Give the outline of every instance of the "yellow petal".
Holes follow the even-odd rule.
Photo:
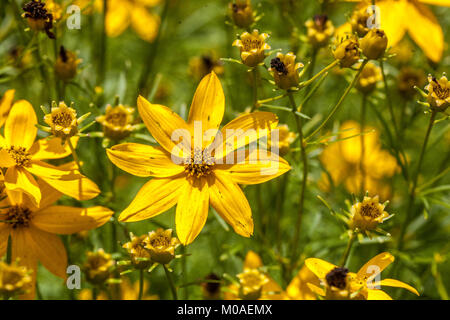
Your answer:
[[[129,6],[127,2],[124,1],[110,0],[108,4],[108,10],[106,16],[105,26],[107,35],[110,37],[114,37],[118,36],[124,32],[129,26],[131,17],[130,16],[133,8]]]
[[[315,258],[309,258],[305,260],[305,264],[309,270],[315,274],[319,279],[325,279],[326,275],[332,270],[337,267],[336,266],[328,262],[321,259]]]
[[[215,177],[211,177],[210,182],[209,190],[211,205],[217,212],[228,224],[232,226],[235,232],[245,237],[250,237],[253,233],[254,224],[253,223],[251,209],[245,195],[239,186],[231,180],[231,177],[225,172],[219,172],[219,170],[215,170]]]
[[[151,218],[172,208],[177,202],[179,196],[186,181],[185,176],[180,177],[166,178],[155,178],[147,182],[139,191],[131,203],[119,216],[119,221],[126,222],[130,222],[139,221]]]
[[[32,241],[32,247],[34,252],[38,259],[50,272],[59,277],[65,279],[67,276],[66,272],[67,264],[67,255],[66,250],[60,238],[56,235],[43,231],[31,226],[29,229],[29,234]]]
[[[1,257],[6,253],[7,249],[7,245],[8,239],[10,232],[10,227],[3,223],[0,223],[0,257]]]
[[[15,91],[16,90],[12,89],[11,90],[7,90],[0,101],[0,127],[2,127],[5,122],[8,115],[12,106],[12,105],[14,98]]]
[[[197,88],[190,108],[188,123],[193,126],[194,121],[201,121],[203,132],[209,129],[218,129],[224,115],[225,101],[224,93],[220,81],[214,72],[211,72],[202,79]]]
[[[37,182],[39,187],[40,188],[42,197],[39,206],[40,209],[43,209],[53,204],[61,198],[62,194],[62,193],[57,190],[41,179],[40,178]]]
[[[207,220],[209,205],[209,200],[208,185],[205,179],[193,179],[193,182],[189,181],[184,184],[183,189],[178,200],[176,211],[176,225],[177,235],[182,244],[185,245],[192,243],[202,229]]]
[[[110,149],[107,149],[108,158],[117,166],[123,170],[131,174],[142,177],[154,176],[155,177],[168,177],[176,175],[184,171],[184,166],[174,164],[171,159],[169,154],[163,148],[135,143],[126,143],[114,146]]]
[[[289,284],[286,290],[287,295],[292,299],[299,300],[315,300],[316,296],[312,290],[308,286],[308,284],[313,284],[311,285],[320,286],[320,282],[316,275],[309,270],[304,264],[303,266],[297,274],[292,280]]]
[[[139,114],[149,131],[162,147],[171,154],[179,156],[184,149],[184,156],[190,155],[191,150],[190,146],[191,142],[190,139],[183,139],[183,133],[190,133],[189,127],[181,117],[173,111],[165,106],[154,104],[151,103],[141,96],[139,96],[137,102]],[[180,133],[178,141],[172,141],[172,134],[176,135]],[[181,143],[181,145],[177,147],[177,143]]]
[[[28,171],[23,168],[19,167],[11,167],[7,169],[5,176],[5,187],[9,190],[19,190],[24,192],[29,195],[34,204],[38,206],[41,200],[41,194],[40,189],[36,181],[32,175]]]
[[[450,5],[450,0],[418,0],[422,3],[434,5],[441,6],[445,6],[449,7]]]
[[[60,138],[53,138],[51,139],[41,139],[36,141],[29,150],[29,152],[32,156],[32,159],[40,160],[49,159],[58,159],[66,157],[70,155],[71,153],[70,147],[67,143],[63,146]],[[79,137],[72,137],[71,140],[74,146],[75,146]]]
[[[271,129],[275,129],[278,123],[278,117],[274,114],[270,112],[256,112],[248,114],[244,114],[233,120],[224,126],[221,131],[222,141],[220,142],[214,142],[218,145],[215,149],[215,158],[218,159],[225,157],[230,153],[238,149],[256,141],[261,138],[267,137]]]
[[[396,259],[388,252],[384,252],[380,254],[369,260],[366,264],[361,267],[356,276],[361,279],[365,279],[365,281],[370,281],[379,274],[389,265]]]
[[[402,288],[406,289],[415,294],[418,296],[420,295],[418,291],[413,287],[401,281],[393,279],[384,279],[379,282],[380,283],[375,283],[374,286],[378,285],[385,286],[395,287]]]
[[[251,269],[257,269],[263,266],[263,263],[261,257],[255,252],[251,250],[249,250],[246,255],[243,268],[246,269],[246,268]]]
[[[415,23],[408,23],[407,26],[410,36],[424,52],[426,56],[434,62],[440,62],[444,48],[444,39],[441,27],[435,16],[429,8],[419,3],[409,3],[406,7],[406,13],[409,21],[413,21]]]
[[[28,150],[34,142],[37,132],[36,123],[37,125],[37,120],[35,112],[31,104],[25,100],[20,100],[13,104],[5,125],[5,139],[9,146],[23,147]]]
[[[147,9],[141,6],[135,6],[131,13],[131,24],[133,28],[136,32],[140,38],[148,42],[152,42],[156,37],[158,33],[159,29],[160,20],[158,16],[149,12]]]
[[[239,163],[232,165],[218,165],[214,172],[226,171],[235,183],[248,185],[266,182],[279,176],[291,169],[287,161],[277,155],[265,150],[254,150],[247,155],[246,159]]]
[[[82,231],[93,229],[101,226],[109,220],[113,213],[110,209],[99,206],[88,208],[80,208],[64,206],[51,206],[36,212],[32,222],[33,225],[40,229],[51,233],[62,234],[70,234]]]
[[[381,290],[372,289],[368,289],[368,293],[367,300],[392,300],[392,299],[388,294]]]
[[[324,289],[317,286],[311,283],[307,283],[308,288],[315,294],[321,296],[325,296],[325,291]]]
[[[1,149],[0,152],[0,167],[3,167],[8,168],[16,165],[16,163],[10,155],[6,149]]]

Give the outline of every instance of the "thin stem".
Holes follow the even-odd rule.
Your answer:
[[[330,64],[318,72],[318,73],[311,77],[309,77],[309,80],[300,83],[299,86],[301,88],[308,86],[317,79],[325,73],[332,69],[336,66],[338,65],[339,60],[335,60]],[[308,92],[309,91],[305,92],[308,93]],[[311,65],[310,68],[312,67]]]
[[[253,97],[253,101],[250,113],[251,112],[255,111],[258,106],[257,92],[258,74],[257,67],[253,68],[251,72],[252,74],[252,81]]]
[[[280,95],[275,97],[262,100],[258,100],[258,105],[264,104],[278,100],[283,98],[286,97],[287,93]]]
[[[383,80],[385,93],[386,95],[386,99],[388,103],[388,107],[390,115],[391,116],[394,128],[394,131],[397,137],[398,137],[398,130],[395,116],[393,108],[389,90],[386,77],[383,61],[384,60],[380,59],[380,66],[382,73]]]
[[[106,19],[108,8],[108,1],[103,1],[103,9],[102,26],[102,30],[100,40],[100,50],[98,58],[98,70],[97,85],[103,85],[105,78],[105,71],[106,61],[105,57],[106,53],[106,45],[107,40],[106,31]]]
[[[281,241],[280,236],[281,236],[280,232],[281,226],[281,217],[283,209],[284,199],[285,193],[287,186],[289,174],[289,172],[287,172],[283,175],[282,179],[279,184],[278,189],[276,204],[275,227],[275,242],[277,246],[278,253],[281,253]]]
[[[81,174],[81,166],[79,160],[72,143],[70,138],[66,140],[68,141],[67,142],[71,151],[73,158],[77,165],[79,171]]]
[[[346,265],[349,255],[350,252],[355,238],[355,233],[352,231],[348,241],[347,246],[345,250],[342,258],[340,262],[340,266],[343,267]]]
[[[401,226],[400,236],[399,237],[397,246],[398,250],[402,250],[404,245],[404,239],[406,231],[407,226],[410,219],[414,204],[415,201],[418,178],[422,165],[426,149],[430,135],[431,131],[433,127],[437,112],[433,111],[431,115],[429,123],[421,150],[418,163],[417,169],[414,175],[412,185],[410,192],[409,199],[405,216],[405,218]]]
[[[360,122],[361,130],[360,128],[361,136],[360,134],[361,152],[360,164],[361,178],[362,178],[361,183],[361,194],[365,194],[365,186],[366,174],[364,166],[365,160],[365,135],[363,134],[365,130],[366,112],[367,97],[364,93],[362,97],[361,117]]]
[[[166,265],[163,265],[164,270],[170,287],[172,293],[173,299],[174,300],[178,300],[177,291],[174,283],[169,270],[168,269]]]
[[[337,111],[342,104],[346,97],[354,86],[358,80],[362,71],[366,64],[367,64],[368,60],[364,60],[357,72],[353,80],[349,85],[337,103],[332,109],[328,116],[327,117],[309,136],[305,138],[305,141],[307,141],[321,130]]]
[[[139,271],[139,289],[138,300],[142,300],[143,295],[144,279],[144,271],[145,270],[141,269]]]

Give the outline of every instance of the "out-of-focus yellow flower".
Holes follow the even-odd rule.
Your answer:
[[[303,266],[297,274],[292,280],[289,284],[286,290],[286,295],[288,299],[293,300],[316,300],[316,294],[309,288],[308,283],[311,283],[319,287],[320,282],[316,275],[309,270],[304,264]]]
[[[10,51],[9,49],[7,63],[13,65],[18,68],[21,69],[25,69],[30,66],[33,60],[32,50],[26,50],[24,46],[18,45],[20,46],[14,46]]]
[[[282,124],[277,127],[276,130],[278,130],[278,142],[276,146],[281,157],[282,156],[288,154],[290,149],[290,145],[295,141],[297,135],[295,132],[291,132],[286,124]],[[269,140],[269,148],[273,147],[272,146],[272,140]]]
[[[209,300],[219,300],[221,297],[221,284],[219,281],[221,280],[216,274],[212,273],[205,277],[206,281],[202,283],[202,292],[204,299]]]
[[[287,298],[281,287],[266,273],[262,271],[263,263],[259,255],[252,251],[248,251],[245,259],[242,273],[238,275],[239,280],[239,285],[235,284],[231,284],[225,292],[224,295],[225,300],[235,300],[239,299],[258,300],[282,300]]]
[[[376,256],[369,261],[356,273],[349,272],[348,268],[339,267],[320,259],[314,258],[310,258],[305,261],[305,265],[324,283],[324,289],[312,283],[308,284],[312,291],[318,295],[330,300],[393,300],[390,296],[379,288],[382,286],[397,287],[406,289],[415,294],[419,295],[416,289],[409,285],[398,280],[392,279],[384,279],[377,282],[377,278],[384,269],[393,262],[395,258],[389,253],[385,252]]]
[[[87,281],[88,281],[95,285],[99,285],[104,283],[110,276],[115,263],[110,254],[107,253],[101,248],[96,251],[92,252],[91,251],[87,252],[87,259],[83,267],[84,273],[85,271]]]
[[[316,15],[314,18],[306,21],[305,25],[307,29],[307,37],[309,42],[313,47],[318,48],[326,46],[328,44],[329,40],[334,33],[334,27],[332,21],[325,15]]]
[[[428,92],[427,96],[427,100],[433,110],[443,112],[447,109],[450,104],[450,83],[447,78],[445,72],[440,79],[438,79],[430,75],[428,77],[428,84],[425,88]]]
[[[232,19],[236,26],[244,29],[249,27],[253,24],[254,20],[254,15],[251,4],[251,0],[235,0],[234,2],[229,4]]]
[[[376,87],[377,83],[382,80],[382,75],[381,68],[370,62],[365,65],[357,82],[355,87],[363,94],[370,94]]]
[[[440,62],[444,49],[444,38],[441,26],[431,10],[425,4],[431,4],[441,6],[450,6],[450,0],[377,0],[376,5],[380,11],[380,28],[384,30],[389,40],[389,46],[395,46],[404,36],[406,31],[416,43],[424,52],[426,56],[434,62]],[[373,4],[370,0],[345,0],[348,1],[355,1],[362,2],[357,8],[357,10],[365,11],[368,6]],[[363,18],[361,22],[365,23]]]
[[[62,11],[62,7],[60,4],[53,0],[46,0],[45,2],[45,6],[48,11],[48,12],[52,14],[54,20],[57,21],[61,19],[63,10]]]
[[[276,85],[281,89],[287,90],[293,87],[297,87],[299,82],[299,74],[298,70],[304,66],[301,62],[296,63],[296,56],[292,52],[286,53],[288,54],[277,53],[277,57],[271,60],[271,66],[269,69],[274,78]]]
[[[14,99],[15,91],[14,89],[10,89],[5,92],[0,101],[0,128],[4,125],[8,115],[10,111],[13,104]]]
[[[49,38],[55,39],[55,35],[51,30],[53,27],[53,22],[54,18],[52,13],[48,9],[46,6],[46,3],[41,0],[32,0],[24,4],[23,8],[22,8],[24,12],[22,16],[26,19],[30,28],[34,31],[45,31]]]
[[[189,62],[189,74],[193,77],[198,81],[208,74],[212,72],[216,73],[219,76],[224,73],[224,68],[223,63],[217,56],[216,52],[212,51],[202,55],[191,58]]]
[[[377,29],[371,29],[360,41],[360,46],[363,54],[369,59],[376,60],[382,57],[386,50],[388,42],[386,35],[383,30]]]
[[[367,23],[372,15],[373,14],[372,10],[368,10],[365,8],[359,10],[355,10],[352,14],[349,21],[349,25],[351,28],[352,33],[356,33],[359,37],[363,37],[368,33],[369,29]]]
[[[122,247],[125,248],[130,256],[133,266],[137,269],[144,269],[149,268],[152,263],[150,260],[150,254],[145,248],[149,240],[148,235],[143,235],[138,237],[131,234],[131,241],[124,244]]]
[[[175,258],[175,250],[180,244],[178,239],[172,236],[172,229],[165,230],[161,228],[159,228],[155,231],[150,232],[147,238],[145,247],[148,251],[150,255],[152,262],[163,264],[167,264]]]
[[[337,39],[333,53],[335,59],[339,60],[340,66],[343,68],[347,68],[353,66],[360,58],[360,52],[359,41],[357,37],[350,35],[346,35],[344,38]]]
[[[138,300],[139,286],[138,281],[132,284],[128,278],[121,278],[120,284],[116,283],[112,283],[108,284],[110,295],[102,289],[97,296],[97,300]],[[147,293],[150,287],[150,283],[146,280],[144,280],[143,287],[143,295],[141,300],[157,300],[159,299],[158,295],[154,295]],[[79,300],[93,300],[93,293],[91,289],[82,289],[79,294],[78,297]]]
[[[246,65],[250,67],[254,67],[263,62],[266,56],[265,50],[270,50],[271,48],[265,41],[269,36],[265,33],[259,34],[259,31],[255,29],[252,33],[245,32],[240,35],[240,39],[234,41],[232,46],[236,46],[240,48],[242,62]]]
[[[24,266],[20,266],[17,262],[10,265],[0,261],[0,297],[6,299],[27,293],[30,289],[32,285],[33,280],[31,276],[31,270]]]
[[[67,106],[64,102],[60,102],[58,107],[51,107],[51,113],[45,115],[44,118],[45,123],[49,125],[51,129],[51,133],[56,137],[64,139],[70,138],[78,133],[78,126],[77,115],[76,110],[72,108]]]
[[[361,147],[360,127],[358,123],[354,121],[346,121],[341,125],[338,139],[347,139],[329,144],[323,151],[320,157],[321,161],[328,172],[334,185],[343,183],[348,192],[359,194],[363,177],[365,177],[364,185],[366,190],[379,195],[383,198],[389,198],[391,190],[389,184],[382,181],[393,176],[400,169],[394,157],[385,150],[381,149],[381,143],[379,139],[379,133],[372,127],[366,127],[363,138],[365,150],[363,160],[361,163],[361,156],[362,152]],[[319,184],[323,190],[330,190],[330,185],[326,174],[323,174]],[[363,175],[360,168],[362,162],[364,173]]]
[[[408,100],[412,100],[417,92],[414,87],[420,88],[424,86],[426,81],[426,77],[423,71],[419,69],[407,66],[400,69],[397,80],[397,86],[398,90],[402,97]]]
[[[54,66],[56,75],[59,79],[64,81],[68,81],[72,79],[76,76],[78,64],[81,62],[81,59],[78,59],[75,53],[71,51],[67,50],[62,46],[60,48],[59,54],[57,58]]]
[[[379,196],[372,197],[364,196],[363,202],[358,202],[352,205],[350,212],[349,228],[352,230],[358,229],[358,231],[368,234],[373,230],[375,230],[377,226],[389,217],[389,214],[384,210],[387,203],[379,203]]]
[[[107,105],[105,115],[98,116],[95,121],[99,122],[102,126],[105,137],[106,137],[114,141],[119,141],[126,138],[130,135],[134,128],[132,123],[133,119],[134,108],[124,106],[120,104],[119,106],[113,107],[111,105]]]
[[[408,65],[411,60],[413,56],[414,50],[414,49],[411,43],[412,42],[407,39],[405,39],[400,42],[391,48],[390,47],[389,53],[393,55],[392,60],[398,64],[401,65]]]

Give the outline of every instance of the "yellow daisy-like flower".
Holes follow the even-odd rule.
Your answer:
[[[150,260],[150,254],[145,248],[148,242],[148,236],[146,235],[138,236],[140,237],[135,236],[131,233],[130,238],[131,236],[131,241],[124,244],[122,247],[126,249],[131,258],[131,261],[134,267],[138,269],[144,269],[149,268],[152,262]]]
[[[318,48],[326,46],[328,44],[329,40],[334,34],[334,27],[332,21],[325,15],[317,15],[312,19],[306,21],[305,25],[307,29],[307,37],[309,42],[313,47]]]
[[[81,208],[66,206],[52,205],[63,195],[40,179],[39,186],[43,196],[39,208],[24,193],[15,191],[7,191],[7,198],[0,202],[0,221],[0,256],[4,255],[7,249],[8,237],[11,236],[12,246],[12,260],[20,259],[19,264],[24,266],[33,271],[32,275],[33,281],[32,288],[25,298],[34,298],[34,293],[38,260],[53,274],[64,279],[67,277],[67,257],[66,250],[61,240],[57,235],[73,234],[80,231],[93,229],[101,226],[109,220],[113,212],[107,208],[99,206],[88,208]]]
[[[26,19],[30,28],[35,31],[45,31],[49,38],[54,39],[55,37],[54,33],[50,30],[53,28],[53,22],[54,18],[48,7],[46,7],[46,3],[41,0],[32,0],[24,4],[23,8],[22,8],[24,12],[22,16]]]
[[[224,295],[225,300],[235,300],[239,299],[248,300],[283,300],[287,298],[281,287],[267,274],[261,270],[263,263],[258,254],[250,250],[246,255],[243,268],[243,272],[238,275],[239,281],[239,285],[235,284],[231,284],[225,292]]]
[[[114,141],[119,141],[126,138],[130,135],[134,128],[132,123],[133,119],[134,108],[124,106],[120,104],[119,106],[113,107],[111,105],[107,105],[105,115],[98,116],[95,121],[99,122],[103,127],[104,136]]]
[[[378,280],[380,273],[396,259],[389,253],[385,252],[376,256],[369,261],[356,273],[349,272],[346,268],[336,266],[326,261],[315,258],[310,258],[305,261],[305,265],[311,270],[324,285],[324,289],[312,283],[308,284],[312,291],[326,299],[335,300],[393,300],[390,296],[378,287],[384,286],[404,288],[417,295],[419,295],[416,289],[409,285],[398,280],[392,279],[388,279]]]
[[[202,55],[191,58],[189,62],[189,69],[188,71],[190,76],[199,81],[205,76],[212,72],[213,72],[219,76],[224,73],[224,66],[222,61],[218,57],[215,51],[211,51]]]
[[[428,84],[425,88],[428,92],[427,96],[427,100],[433,110],[444,112],[450,105],[450,83],[447,78],[445,72],[442,77],[438,79],[430,75],[428,77]]]
[[[0,128],[4,125],[8,115],[10,111],[13,104],[14,99],[15,91],[14,89],[10,89],[5,92],[0,101]]]
[[[44,118],[45,123],[49,125],[51,129],[51,133],[56,137],[64,139],[72,137],[78,133],[78,123],[76,110],[72,108],[67,106],[64,102],[60,102],[58,107],[51,107],[51,113],[45,115]]]
[[[346,35],[345,37],[336,39],[335,49],[333,50],[333,54],[336,60],[339,60],[340,66],[343,68],[348,68],[354,65],[360,58],[360,52],[359,41],[357,37],[350,35]]]
[[[375,89],[378,82],[382,81],[382,75],[381,68],[370,62],[365,65],[362,71],[360,76],[355,86],[361,93],[365,94],[369,94]]]
[[[0,296],[6,299],[19,295],[25,294],[30,288],[32,283],[32,278],[30,274],[30,270],[26,267],[18,265],[18,263],[13,263],[9,265],[5,263],[0,261]]]
[[[33,175],[42,179],[59,191],[78,200],[87,200],[96,197],[100,192],[96,184],[75,170],[70,165],[57,167],[41,161],[47,159],[59,159],[64,158],[71,154],[71,149],[66,145],[62,147],[61,138],[43,139],[34,142],[37,132],[37,120],[35,112],[30,103],[23,99],[14,103],[5,124],[4,137],[0,135],[0,167],[7,168],[5,175],[5,187],[9,190],[20,190],[28,194],[37,205],[40,203],[42,193]],[[77,137],[71,138],[72,145],[76,145]]]
[[[296,63],[296,56],[292,52],[286,53],[288,54],[277,53],[277,57],[271,60],[271,68],[269,68],[269,72],[273,75],[276,85],[281,89],[287,90],[293,87],[297,87],[299,82],[299,74],[298,70],[304,66],[301,62]]]
[[[87,259],[84,265],[83,264],[83,269],[86,275],[86,279],[90,282],[96,285],[102,284],[108,279],[111,274],[112,269],[116,262],[112,258],[111,254],[107,253],[101,248],[96,251],[91,252],[91,251],[87,253]]]
[[[428,58],[435,62],[440,62],[444,49],[444,38],[441,26],[431,10],[425,4],[450,7],[450,0],[377,0],[376,5],[380,11],[380,28],[384,30],[389,40],[389,46],[395,46],[404,36],[407,31],[410,36],[423,51]],[[368,5],[373,4],[368,0],[345,0],[355,2],[363,2],[358,6],[358,10],[364,11]]]
[[[193,99],[187,122],[170,109],[161,105],[152,104],[140,96],[137,102],[139,113],[149,131],[161,146],[157,147],[133,143],[120,144],[106,150],[109,159],[120,168],[134,175],[144,177],[155,177],[143,186],[132,202],[120,215],[119,220],[126,222],[138,221],[154,217],[176,205],[176,227],[177,235],[183,245],[191,243],[200,232],[206,221],[210,204],[234,229],[240,235],[248,237],[253,233],[253,223],[250,206],[239,184],[257,184],[273,179],[290,169],[288,163],[283,159],[269,152],[256,154],[252,152],[242,161],[231,165],[227,159],[233,159],[236,151],[261,138],[267,136],[269,130],[274,129],[278,122],[277,116],[269,112],[257,112],[240,116],[223,127],[222,131],[218,130],[224,114],[225,100],[221,83],[215,74],[211,73],[200,82]],[[171,139],[177,136],[176,142]]]
[[[179,240],[172,236],[172,229],[165,230],[161,228],[159,228],[155,231],[150,232],[146,241],[145,249],[147,249],[150,255],[152,262],[156,262],[162,264],[167,264],[175,258],[175,250],[179,245]]]
[[[73,52],[65,49],[63,45],[60,48],[59,54],[56,60],[54,68],[55,68],[55,73],[58,78],[64,81],[68,81],[72,79],[76,76],[77,71],[77,67],[81,60],[77,58],[76,54]]]
[[[231,12],[231,16],[235,25],[241,28],[248,28],[253,24],[254,20],[254,15],[251,4],[251,0],[234,0],[236,2],[228,4]]]
[[[371,197],[365,196],[362,202],[358,202],[351,207],[350,214],[349,227],[353,230],[358,229],[359,231],[367,234],[369,232],[376,229],[378,225],[388,218],[389,214],[384,210],[387,203],[379,203],[379,196]]]
[[[269,50],[272,48],[264,41],[268,38],[268,34],[264,33],[260,34],[258,30],[254,29],[252,33],[245,32],[240,35],[240,39],[234,41],[232,45],[240,48],[242,62],[246,65],[250,67],[254,67],[263,62],[267,55],[264,50]]]
[[[295,140],[297,135],[295,132],[290,131],[288,126],[286,124],[282,124],[277,127],[278,133],[278,140],[275,146],[278,148],[278,151],[281,156],[286,155],[288,152],[289,154],[290,146]],[[272,147],[271,143],[272,143],[270,139],[269,144],[270,149]]]

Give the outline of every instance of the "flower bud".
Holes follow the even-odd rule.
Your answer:
[[[261,272],[257,269],[244,269],[244,272],[237,275],[239,279],[240,284],[239,291],[239,297],[243,300],[256,300],[261,298],[263,286],[269,282],[269,278],[265,274]]]
[[[334,27],[331,21],[326,15],[317,15],[312,19],[306,21],[305,25],[307,29],[307,37],[309,42],[313,47],[318,48],[326,46],[330,38],[334,33]]]
[[[369,59],[376,60],[382,57],[386,50],[388,44],[388,40],[386,35],[384,31],[379,29],[372,29],[361,39],[360,43],[361,49],[364,55]]]
[[[111,270],[114,265],[114,261],[112,259],[110,254],[105,253],[103,249],[100,249],[95,252],[87,252],[87,260],[84,265],[83,268],[86,274],[86,279],[93,284],[99,285],[104,283],[108,279],[111,274]]]
[[[296,63],[296,57],[291,51],[285,55],[278,53],[276,57],[271,60],[271,68],[269,68],[269,72],[273,75],[275,83],[280,89],[287,90],[293,87],[297,87],[299,82],[299,76],[298,69],[304,66],[302,63]]]
[[[124,244],[122,247],[126,249],[131,259],[131,262],[136,269],[145,269],[150,267],[152,263],[150,260],[150,254],[145,248],[148,242],[148,235],[144,235],[137,237],[131,234],[131,241]]]
[[[356,63],[360,58],[360,53],[359,42],[357,38],[352,36],[350,36],[341,39],[336,46],[333,52],[335,59],[339,60],[341,68],[346,68],[350,67]]]
[[[57,58],[54,66],[56,75],[59,79],[64,81],[68,81],[72,79],[76,76],[77,71],[77,67],[81,60],[77,58],[76,53],[66,50],[62,45],[60,48],[59,54]]]
[[[378,226],[378,224],[383,222],[390,215],[385,211],[384,211],[386,204],[379,203],[379,196],[371,197],[365,196],[362,202],[358,202],[351,207],[350,216],[349,226],[351,230],[358,229],[362,232],[365,232],[373,230]]]
[[[250,67],[254,67],[263,62],[266,57],[265,50],[269,50],[271,47],[264,42],[269,36],[265,33],[259,34],[259,30],[253,30],[253,33],[244,32],[240,37],[240,39],[233,42],[233,46],[236,46],[240,48],[242,62],[246,65]]]
[[[101,124],[103,128],[104,136],[114,141],[119,141],[129,136],[133,130],[133,125],[132,125],[134,109],[130,107],[124,106],[120,104],[115,107],[110,106],[112,105],[107,105],[105,114],[97,117],[96,121]]]
[[[250,0],[237,0],[233,3],[230,3],[229,5],[231,13],[231,16],[235,25],[241,28],[245,29],[249,27],[253,24],[254,20],[254,16]]]
[[[163,264],[167,264],[175,258],[175,250],[179,245],[179,240],[172,236],[172,229],[162,230],[164,229],[160,228],[155,231],[150,232],[148,236],[147,242],[145,248],[149,251],[152,262]]]
[[[428,80],[429,84],[425,88],[428,92],[427,96],[427,100],[432,110],[437,111],[443,112],[449,107],[450,103],[450,83],[447,78],[444,72],[443,75],[440,79],[435,78],[430,75],[428,76]]]
[[[356,82],[356,87],[361,93],[366,94],[366,95],[371,93],[376,87],[377,82],[381,81],[382,80],[382,76],[381,69],[375,65],[371,63],[367,63],[363,69],[357,83]]]
[[[397,87],[399,92],[405,100],[409,100],[413,99],[416,93],[414,87],[423,87],[426,81],[426,77],[423,72],[423,70],[413,68],[409,67],[403,67],[400,71],[397,80]]]

